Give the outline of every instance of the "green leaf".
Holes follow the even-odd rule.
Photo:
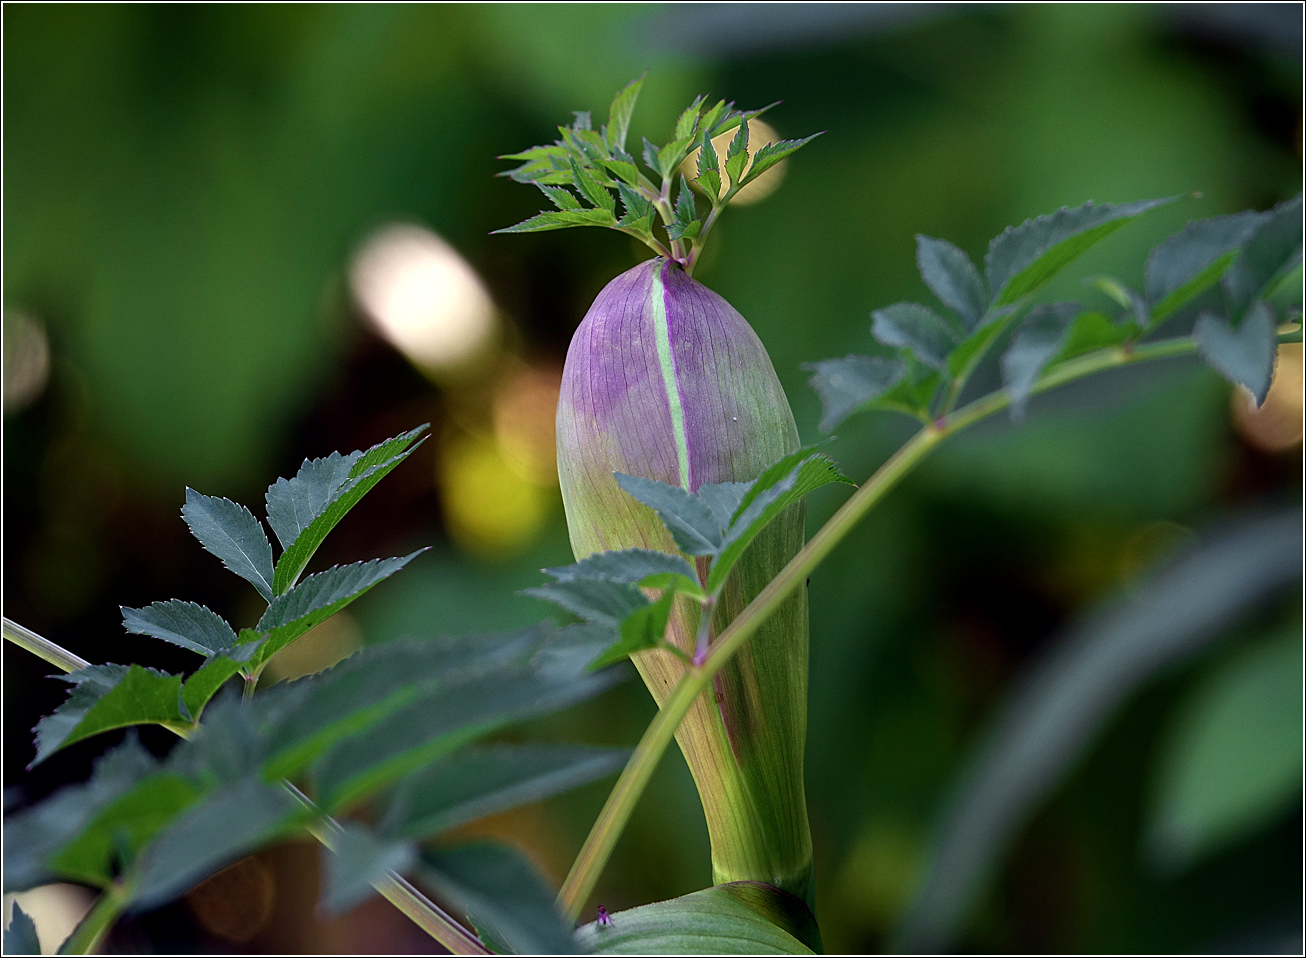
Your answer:
[[[153,603],[140,609],[120,607],[124,627],[128,632],[149,635],[205,655],[226,651],[237,644],[237,634],[223,618],[206,607],[195,603],[175,599]]]
[[[617,663],[638,652],[656,647],[663,643],[673,602],[676,594],[674,589],[668,589],[654,602],[646,602],[625,616],[619,624],[619,640],[606,649],[590,663],[590,670],[598,670]]]
[[[1264,302],[1256,302],[1236,329],[1230,327],[1227,321],[1206,311],[1198,317],[1193,330],[1199,353],[1208,364],[1233,384],[1245,387],[1252,395],[1257,405],[1263,403],[1271,385],[1277,348],[1275,322],[1271,309]]]
[[[182,677],[135,665],[130,666],[106,664],[93,666],[56,677],[73,685],[66,700],[51,714],[42,718],[35,728],[37,753],[29,767],[37,765],[61,748],[105,731],[128,726],[152,723],[187,727],[192,722],[181,699]]]
[[[807,137],[795,140],[784,140],[765,144],[757,150],[752,159],[752,163],[742,181],[741,185],[745,185],[755,179],[768,169],[781,161],[823,133],[818,133]]]
[[[716,594],[749,544],[781,511],[797,502],[816,489],[831,483],[853,484],[829,457],[819,453],[815,454],[808,448],[786,456],[763,472],[745,494],[724,538],[719,553],[713,561],[707,583],[709,593]]]
[[[375,835],[369,828],[348,822],[336,836],[332,850],[322,849],[322,869],[325,879],[320,907],[329,914],[338,915],[360,904],[374,893],[371,883],[392,872],[401,874],[409,870],[418,857],[417,849],[408,842],[388,840]]]
[[[615,473],[618,485],[627,493],[656,512],[679,546],[687,555],[714,555],[721,546],[722,529],[709,507],[687,490],[648,479]]]
[[[968,335],[955,347],[949,352],[946,362],[946,373],[954,380],[968,377],[988,349],[1007,327],[1015,314],[1012,310],[1008,311],[984,323]]]
[[[410,561],[424,551],[425,547],[403,557],[373,560],[334,567],[307,577],[300,583],[274,599],[254,629],[268,637],[257,653],[257,663],[265,662],[299,637],[356,599],[372,587],[405,566]]]
[[[904,379],[907,373],[907,366],[899,359],[853,355],[839,359],[830,359],[804,364],[802,368],[813,373],[808,383],[820,396],[823,411],[819,428],[828,433],[856,411],[868,407]]]
[[[414,429],[379,443],[362,452],[356,451],[346,456],[336,453],[322,459],[305,461],[294,479],[280,479],[269,488],[265,496],[269,524],[276,533],[284,550],[277,563],[272,581],[276,595],[284,594],[296,581],[320,544],[340,520],[383,478],[417,448],[413,443],[429,426],[424,423]]]
[[[102,755],[96,762],[90,780],[86,783],[65,787],[35,806],[14,814],[5,821],[3,849],[4,892],[19,891],[55,881],[58,876],[50,869],[49,857],[73,840],[98,813],[144,778],[157,771],[158,763],[142,745],[135,733],[129,733],[124,742]]]
[[[747,482],[725,482],[721,483],[703,483],[696,494],[710,509],[723,529],[727,529],[754,483]]]
[[[1087,249],[1144,213],[1175,201],[1178,196],[1116,205],[1088,203],[1076,208],[1064,207],[1055,213],[1028,220],[1019,227],[1009,227],[991,242],[986,257],[986,275],[995,306],[1007,305],[1036,290]]]
[[[564,211],[571,210],[581,210],[582,206],[578,198],[569,190],[563,187],[536,184],[557,209]]]
[[[1230,215],[1193,221],[1157,246],[1149,254],[1146,262],[1144,288],[1153,319],[1159,322],[1204,290],[1216,283],[1236,257],[1238,248],[1269,214],[1252,211]]]
[[[571,929],[554,905],[554,892],[520,854],[497,844],[477,843],[452,848],[424,851],[418,881],[466,914],[477,927],[484,927],[519,954],[575,954],[578,950]]]
[[[800,899],[759,882],[735,882],[706,889],[678,898],[629,909],[611,915],[607,924],[590,923],[577,930],[576,937],[582,949],[598,954],[811,954],[815,952],[792,931],[814,935],[815,924]],[[772,904],[765,899],[786,896],[782,902]],[[776,921],[780,915],[789,920]]]
[[[1097,276],[1084,280],[1087,284],[1103,293],[1123,307],[1126,312],[1121,318],[1122,321],[1127,320],[1140,330],[1148,330],[1153,324],[1153,319],[1146,299],[1134,289],[1109,276]]]
[[[1074,321],[1054,362],[1061,362],[1077,356],[1104,348],[1121,345],[1128,337],[1127,328],[1115,322],[1106,314],[1096,311],[1087,311],[1079,315]]]
[[[715,207],[718,202],[721,190],[721,178],[717,155],[709,135],[706,130],[702,137],[697,162],[697,176],[695,181],[705,192]]]
[[[646,234],[650,233],[657,214],[656,208],[641,194],[622,183],[617,183],[618,190],[625,213],[615,226],[631,228]]]
[[[696,219],[697,215],[696,201],[693,193],[686,179],[682,174],[680,178],[679,190],[675,206],[673,223],[668,227],[668,235],[673,239],[687,238],[691,239],[696,236],[701,228],[701,223]]]
[[[970,258],[965,252],[945,240],[917,235],[917,263],[922,280],[941,302],[960,317],[966,330],[975,330],[987,309],[989,298],[982,279]]]
[[[208,875],[293,829],[307,819],[309,813],[288,791],[253,779],[245,779],[209,795],[166,828],[141,854],[137,867],[139,876],[133,890],[132,912],[146,911],[174,899]]]
[[[605,132],[608,144],[614,151],[624,149],[635,104],[641,88],[644,77],[642,76],[628,83],[616,96],[610,108],[608,121]]]
[[[630,756],[630,750],[576,745],[531,744],[523,745],[495,745],[461,751],[401,780],[390,797],[377,830],[392,838],[425,839],[474,820],[555,795],[606,776],[622,768]]]
[[[1174,871],[1229,846],[1286,811],[1301,791],[1302,761],[1302,639],[1299,627],[1245,652],[1212,677],[1183,707],[1184,723],[1168,738],[1160,762],[1161,776],[1149,827],[1148,847],[1158,864]]]
[[[10,922],[5,928],[3,934],[3,952],[7,955],[42,955],[42,950],[35,924],[31,918],[15,901]]]
[[[544,574],[561,581],[592,578],[607,579],[617,582],[643,583],[650,577],[668,573],[683,576],[692,581],[696,574],[692,566],[681,556],[654,550],[633,548],[596,553],[572,565],[543,569]],[[728,523],[728,515],[721,525]]]
[[[628,155],[622,153],[618,158],[602,160],[602,167],[615,174],[618,179],[616,181],[617,185],[627,184],[634,187],[639,184],[641,176],[639,169]]]
[[[588,200],[594,207],[606,211],[610,214],[615,214],[615,200],[611,193],[592,175],[590,171],[583,168],[573,160],[572,165],[573,180],[580,194]]]
[[[324,808],[329,811],[342,808],[431,762],[507,724],[591,698],[625,676],[620,673],[579,674],[575,660],[553,661],[546,656],[543,660],[521,660],[490,669],[481,669],[425,686],[409,702],[379,720],[374,726],[335,745],[314,767],[314,780]]]
[[[607,209],[585,209],[572,211],[544,212],[511,227],[493,231],[493,234],[535,232],[582,226],[611,227],[617,225],[614,213]],[[570,182],[570,177],[565,182]]]
[[[744,170],[749,161],[748,146],[748,122],[741,122],[735,137],[732,138],[728,146],[725,163],[725,170],[729,177],[732,188],[741,187]]]
[[[1032,310],[1002,356],[1001,366],[1004,385],[1011,397],[1012,419],[1021,419],[1033,389],[1043,372],[1062,349],[1071,323],[1084,309],[1079,304],[1062,302],[1040,306]]]
[[[147,776],[116,799],[94,813],[81,828],[75,838],[58,849],[49,859],[50,865],[61,877],[106,888],[111,884],[119,867],[129,867],[136,854],[181,813],[200,798],[200,789],[194,782],[178,774],[160,771]],[[124,862],[117,860],[125,853],[131,860]]]
[[[1302,199],[1300,195],[1274,208],[1241,245],[1238,256],[1223,277],[1223,286],[1231,309],[1230,320],[1239,318],[1274,285],[1276,279],[1302,261]]]
[[[571,578],[523,590],[523,594],[551,602],[587,621],[614,629],[628,616],[647,605],[649,601],[640,589],[632,583],[600,578]]]
[[[898,303],[874,312],[872,332],[877,340],[889,346],[909,349],[918,361],[941,372],[946,369],[947,357],[960,341],[961,337],[953,327],[927,307],[914,303]]]
[[[182,691],[183,704],[194,720],[198,720],[206,705],[227,681],[242,671],[245,664],[261,647],[261,638],[255,637],[227,654],[211,656],[200,668],[184,681]]]
[[[566,184],[571,182],[568,150],[560,144],[537,146],[521,153],[502,155],[500,159],[526,161],[522,166],[496,175],[509,177],[517,182],[532,183]]]
[[[735,103],[721,100],[702,114],[699,127],[708,139],[726,131],[726,122]],[[735,122],[739,122],[736,115]]]
[[[188,487],[182,513],[189,528],[205,549],[222,560],[225,567],[250,582],[269,603],[273,596],[273,572],[271,546],[261,525],[248,509],[224,498],[205,496]]]
[[[659,156],[659,148],[646,137],[643,140],[642,156],[646,165],[661,178],[665,176],[662,168]]]

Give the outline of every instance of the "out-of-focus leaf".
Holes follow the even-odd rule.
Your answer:
[[[1068,331],[1073,320],[1084,308],[1077,303],[1055,303],[1037,307],[1028,316],[1002,356],[1001,365],[1004,385],[1011,397],[1012,418],[1018,419],[1022,416],[1032,390],[1045,369],[1062,349]]]
[[[1159,322],[1198,294],[1218,281],[1236,257],[1238,248],[1268,214],[1253,211],[1193,221],[1149,252],[1146,264],[1144,288],[1154,321]]]
[[[370,829],[354,823],[348,823],[335,835],[331,849],[322,848],[322,869],[325,877],[321,906],[328,913],[338,915],[360,904],[374,893],[370,884],[391,872],[402,874],[409,869],[417,858],[417,849],[408,842],[385,839],[374,834]]]
[[[82,827],[76,837],[49,858],[51,866],[61,877],[107,888],[114,878],[115,864],[126,868],[131,862],[114,861],[125,853],[132,857],[177,816],[200,797],[200,788],[188,778],[168,772],[158,772],[148,776],[92,816]]]
[[[1263,403],[1271,385],[1277,349],[1274,318],[1270,306],[1258,301],[1248,312],[1239,327],[1232,329],[1225,320],[1210,313],[1200,314],[1193,330],[1199,353],[1208,364],[1233,384],[1245,387],[1253,396],[1258,406]]]
[[[969,332],[977,327],[988,306],[989,298],[982,279],[970,258],[966,253],[945,240],[917,235],[917,264],[923,281],[942,303],[958,315]]]
[[[625,618],[648,604],[649,600],[634,583],[602,578],[571,578],[524,590],[522,594],[552,602],[586,621],[617,629]]]
[[[909,349],[920,362],[941,372],[946,368],[947,356],[956,346],[961,338],[957,331],[941,317],[923,305],[912,303],[900,303],[874,311],[872,332],[876,339],[889,346]]]
[[[804,903],[797,897],[759,882],[734,882],[709,888],[671,900],[645,905],[612,914],[604,925],[594,921],[577,929],[576,940],[585,950],[598,954],[814,954],[813,949],[797,936],[816,937],[816,925]]]
[[[1109,276],[1095,276],[1084,282],[1111,298],[1127,312],[1120,319],[1129,321],[1140,330],[1148,330],[1153,323],[1150,309],[1146,300],[1139,292]]]
[[[629,750],[575,745],[531,744],[523,745],[498,745],[464,750],[411,775],[396,785],[377,830],[391,838],[424,839],[487,815],[546,798],[613,773],[624,765],[630,754]]]
[[[491,231],[496,234],[546,231],[578,226],[614,227],[617,221],[613,211],[606,209],[585,209],[569,211],[543,212],[511,227]]]
[[[206,550],[219,558],[228,569],[250,582],[268,602],[273,598],[273,570],[271,546],[261,525],[248,509],[224,498],[205,496],[188,487],[182,513],[187,525]]]
[[[748,545],[780,512],[799,501],[814,490],[833,483],[853,484],[829,457],[819,453],[813,454],[809,448],[790,455],[767,469],[750,487],[743,497],[710,570],[707,583],[708,593],[714,593],[721,587]]]
[[[424,851],[418,880],[466,914],[477,927],[485,927],[495,937],[521,954],[574,954],[579,952],[572,931],[554,905],[554,893],[529,863],[518,853],[499,845],[480,843],[445,849]]]
[[[710,508],[693,494],[684,489],[648,479],[616,473],[616,479],[620,487],[634,498],[655,511],[671,533],[678,546],[688,555],[713,555],[720,548],[723,530]]]
[[[52,713],[42,718],[35,728],[37,753],[31,765],[39,764],[60,748],[108,730],[134,725],[154,723],[173,726],[189,726],[192,718],[183,708],[181,677],[136,665],[127,666],[107,664],[94,666],[56,677],[73,685],[67,699]]]
[[[656,647],[663,641],[675,594],[674,590],[667,590],[656,601],[647,602],[626,615],[620,623],[619,630],[620,639],[606,650],[591,663],[590,669],[600,669],[617,663],[638,652]]]
[[[1229,319],[1236,320],[1270,289],[1278,277],[1302,261],[1302,194],[1293,199],[1281,204],[1268,213],[1241,245],[1237,258],[1224,274],[1222,281],[1230,311]]]
[[[209,795],[164,830],[140,855],[131,911],[142,911],[158,906],[176,897],[209,874],[263,845],[273,837],[286,832],[306,817],[305,808],[285,789],[268,785],[256,779],[245,779]]]
[[[203,605],[175,599],[153,603],[149,606],[137,609],[122,607],[123,625],[128,632],[153,636],[205,655],[226,651],[237,643],[236,631],[220,616]]]
[[[10,922],[5,928],[3,934],[3,952],[7,955],[42,955],[42,950],[35,924],[30,916],[15,902],[12,907],[12,916]]]
[[[1259,515],[1205,535],[1124,599],[1087,618],[1058,641],[1019,678],[1002,703],[961,778],[938,829],[925,876],[892,950],[907,952],[943,950],[957,935],[970,907],[1021,823],[1060,781],[1123,699],[1163,668],[1196,656],[1243,616],[1299,581],[1302,555],[1300,510]]]
[[[860,409],[873,407],[876,400],[883,396],[903,379],[908,370],[902,360],[868,356],[850,355],[841,359],[830,359],[804,364],[803,369],[813,372],[808,382],[821,398],[823,411],[820,427],[826,433],[835,428],[852,413]]]
[[[947,356],[946,371],[949,377],[956,379],[969,376],[988,348],[1005,330],[1014,316],[1014,312],[1008,312],[994,318],[980,326],[964,338]]]
[[[696,573],[683,557],[654,550],[632,548],[597,553],[571,565],[544,569],[544,573],[559,581],[589,578],[601,578],[621,582],[640,582],[651,576],[667,573],[682,575],[691,579]]]
[[[1161,777],[1148,835],[1149,851],[1160,866],[1172,871],[1225,848],[1283,811],[1301,790],[1302,762],[1302,636],[1299,627],[1245,652],[1206,683],[1183,709],[1185,724],[1170,737],[1160,761]]]
[[[608,143],[615,150],[624,150],[630,123],[644,77],[641,76],[628,84],[618,93],[610,107],[608,123],[606,129]]]
[[[1061,349],[1055,360],[1060,362],[1091,351],[1119,345],[1128,338],[1128,327],[1117,323],[1104,313],[1096,311],[1085,311],[1075,318],[1065,338]]]
[[[426,549],[420,549],[406,556],[388,559],[379,559],[339,566],[309,576],[300,583],[273,600],[255,627],[256,632],[266,635],[266,640],[256,654],[259,662],[265,662],[299,637],[352,602],[375,585],[396,572]]]
[[[1059,211],[1029,220],[1017,227],[1009,227],[991,242],[986,257],[986,275],[995,306],[1007,305],[1036,290],[1077,257],[1110,234],[1145,213],[1173,202],[1178,196],[1123,204],[1097,204],[1090,202],[1075,208],[1064,207]]]
[[[144,778],[157,771],[158,763],[142,745],[134,733],[129,733],[126,740],[100,757],[88,782],[63,788],[34,807],[18,812],[6,820],[3,847],[3,876],[5,892],[24,890],[56,880],[58,876],[50,870],[49,857],[73,840],[91,819]]]

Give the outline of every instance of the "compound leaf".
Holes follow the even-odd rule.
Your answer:
[[[813,373],[808,382],[818,394],[822,402],[821,430],[826,433],[835,428],[851,414],[860,409],[874,406],[876,400],[883,396],[907,375],[907,367],[900,359],[856,355],[850,355],[840,359],[830,359],[804,364],[802,368]]]
[[[634,498],[655,511],[671,533],[677,544],[687,555],[714,555],[721,545],[722,528],[709,507],[693,494],[682,488],[653,480],[616,473],[615,477],[620,487]]]
[[[225,567],[250,582],[268,602],[273,598],[273,572],[271,546],[261,525],[248,509],[224,498],[205,496],[188,487],[182,513],[189,528],[205,549],[222,560]]]
[[[908,349],[921,363],[940,371],[945,370],[948,355],[960,341],[961,337],[953,327],[931,310],[920,304],[903,302],[873,312],[872,332],[876,339],[888,346]]]
[[[1045,369],[1061,351],[1072,322],[1084,309],[1077,303],[1055,303],[1037,307],[1031,312],[1013,338],[1001,361],[1003,382],[1011,397],[1012,416],[1017,419],[1022,416],[1034,386]]]
[[[959,316],[967,330],[975,330],[987,309],[989,298],[982,279],[970,258],[965,252],[945,240],[917,235],[917,264],[923,281],[942,303]]]
[[[1258,407],[1264,401],[1271,384],[1277,348],[1274,317],[1271,308],[1263,302],[1256,302],[1236,329],[1225,320],[1205,311],[1199,316],[1193,330],[1200,354],[1208,364],[1233,384],[1245,387],[1253,396]]]
[[[1223,285],[1231,312],[1230,319],[1237,319],[1273,286],[1276,279],[1301,261],[1302,237],[1302,197],[1300,193],[1296,198],[1281,204],[1269,212],[1242,244],[1237,257],[1223,277]]]
[[[644,77],[642,76],[628,83],[617,95],[611,105],[606,130],[608,145],[615,151],[624,149],[636,101],[640,91]]]
[[[237,635],[230,625],[220,616],[206,607],[192,602],[173,600],[155,602],[144,608],[121,608],[124,627],[128,632],[149,635],[205,655],[224,652],[237,644]]]
[[[99,733],[128,726],[153,723],[174,726],[190,726],[191,719],[182,701],[182,677],[136,665],[129,666],[106,664],[92,666],[56,677],[73,685],[66,700],[51,714],[42,718],[35,728],[37,751],[31,765],[39,764],[59,749]]]
[[[1265,219],[1268,214],[1254,211],[1193,221],[1157,246],[1149,254],[1146,262],[1144,289],[1154,320],[1159,322],[1195,296],[1218,281],[1236,257],[1238,248]]]
[[[572,565],[543,569],[544,573],[558,581],[598,578],[621,582],[641,583],[649,577],[664,574],[681,575],[692,580],[695,575],[693,568],[683,557],[654,550],[633,548],[596,553]]]

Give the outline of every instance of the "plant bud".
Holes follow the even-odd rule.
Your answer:
[[[666,260],[657,257],[626,272],[604,287],[574,335],[565,364],[557,420],[559,477],[576,560],[599,551],[638,547],[676,553],[675,543],[655,514],[619,488],[614,471],[696,490],[704,483],[753,480],[770,464],[800,447],[792,413],[765,349],[744,318],[722,298]],[[700,792],[710,833],[715,883],[760,879],[812,901],[811,848],[803,784],[808,642],[807,597],[802,589],[773,614],[715,678],[714,695],[701,695],[676,734]],[[801,502],[782,513],[751,545],[729,579],[712,619],[715,638],[803,546],[805,511]],[[634,655],[635,664],[660,706],[686,670],[683,662],[663,649]],[[700,612],[699,604],[680,596],[673,612],[667,637],[692,657]]]

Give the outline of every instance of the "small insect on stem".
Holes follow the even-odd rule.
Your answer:
[[[597,924],[600,926],[611,926],[612,919],[604,905],[600,904],[597,907]]]

